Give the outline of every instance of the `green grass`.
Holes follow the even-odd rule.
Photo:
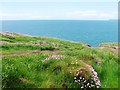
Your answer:
[[[22,51],[23,50],[39,50],[43,51],[44,50],[48,50],[47,52],[43,52],[27,54],[11,56],[8,56],[4,55],[2,58],[2,82],[3,88],[9,87],[10,88],[17,88],[15,87],[22,88],[50,88],[78,88],[81,86],[80,85],[74,82],[74,77],[77,71],[81,68],[85,69],[84,73],[84,77],[86,77],[90,78],[91,74],[88,70],[88,68],[86,68],[85,63],[93,67],[97,73],[99,78],[101,82],[101,88],[118,88],[118,56],[115,52],[108,49],[92,48],[87,47],[82,43],[81,42],[77,43],[68,41],[61,40],[53,38],[39,37],[35,37],[23,36],[16,34],[15,34],[14,38],[10,38],[9,36],[4,35],[2,40],[8,42],[8,44],[3,43],[1,47],[3,55],[4,54],[8,53],[11,54]],[[60,59],[51,58],[47,61],[45,61],[47,57],[48,58],[53,55],[62,55],[65,57]],[[37,47],[36,42],[39,42],[38,41],[44,45],[38,45]],[[23,42],[27,44],[14,44],[18,42]],[[105,47],[109,46],[109,44],[105,44]],[[115,44],[114,42],[114,46],[117,46],[116,42]],[[50,50],[58,50],[57,52]]]
[[[55,60],[50,60],[46,62],[42,62],[48,55],[42,53],[40,54],[36,54],[24,56],[7,57],[3,57],[3,60],[5,60],[6,62],[3,61],[3,68],[3,73],[4,77],[3,82],[3,87],[25,87],[23,85],[28,86],[30,84],[28,83],[35,85],[35,87],[39,87],[43,88],[50,87],[62,87],[62,83],[63,84],[69,83],[70,78],[66,81],[64,80],[65,76],[69,75],[69,69],[67,70],[68,67],[66,65],[68,59],[60,60],[59,63]],[[18,79],[23,78],[30,81],[26,84],[25,83],[27,82],[23,82]],[[12,80],[8,80],[11,79],[12,77]],[[17,86],[16,84],[17,81]],[[73,83],[73,80],[72,81]]]
[[[39,46],[31,45],[27,45],[21,44],[23,45],[19,44],[4,44],[0,47],[2,48],[2,52],[3,54],[7,53],[11,53],[21,50],[53,50],[56,49],[52,46]]]

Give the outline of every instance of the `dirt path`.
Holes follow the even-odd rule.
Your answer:
[[[120,49],[120,48],[116,47],[98,47],[103,50],[105,49],[110,50],[116,53],[118,53],[118,52]]]
[[[54,51],[48,50],[43,50],[45,51],[37,50],[27,50],[23,51],[16,51],[15,53],[5,54],[0,54],[0,56],[16,56],[21,55],[32,54],[45,52],[46,53],[56,53],[61,51],[59,50],[52,50]]]
[[[16,51],[15,53],[4,54],[1,54],[1,56],[13,56],[22,55],[35,53],[40,53],[42,51],[38,50],[27,50],[23,51],[24,50],[20,51]]]

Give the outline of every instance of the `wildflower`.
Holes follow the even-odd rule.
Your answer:
[[[91,87],[90,85],[89,88]]]
[[[75,82],[78,82],[76,79]]]
[[[84,80],[84,84],[86,81],[87,80]]]
[[[87,83],[87,86],[89,86],[89,83]]]
[[[76,79],[76,77],[73,78]]]
[[[80,88],[85,88],[83,86]]]
[[[75,63],[78,64],[78,62]]]
[[[77,81],[80,82],[80,80]]]
[[[82,76],[85,74],[82,74],[83,70],[84,69],[77,70],[76,76],[78,77],[74,77],[76,83],[77,82],[80,86],[82,83],[82,86],[80,87],[85,88],[89,88],[93,87],[100,88],[101,84],[100,85],[100,81],[97,75],[97,73],[91,66],[87,65],[85,66],[87,66],[89,71],[91,72],[92,76],[91,78],[87,78],[87,80],[85,76]]]
[[[95,86],[91,84],[91,87],[93,87]]]
[[[82,77],[79,78],[82,79]]]
[[[99,88],[99,86],[96,87]]]
[[[90,82],[93,83],[93,81]]]
[[[84,80],[86,78],[81,78]]]

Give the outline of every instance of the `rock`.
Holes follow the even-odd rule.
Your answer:
[[[83,44],[83,46],[90,47],[92,47],[88,44]]]

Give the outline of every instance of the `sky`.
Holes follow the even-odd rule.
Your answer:
[[[39,2],[36,0],[29,0],[29,2],[24,0],[20,0],[19,2],[14,0],[11,0],[11,3],[10,0],[5,0],[1,2],[0,9],[0,19],[7,20],[102,20],[117,19],[118,17],[118,4],[117,0],[109,0],[109,3],[108,0],[102,0],[99,2],[94,2],[95,0],[90,1],[86,0],[83,2],[82,2],[75,0],[66,0],[66,2],[63,2],[63,0],[55,2],[55,0],[51,0],[51,2],[47,0],[44,0],[44,2],[39,0]]]
[[[1,0],[0,2],[118,2],[120,0]]]

